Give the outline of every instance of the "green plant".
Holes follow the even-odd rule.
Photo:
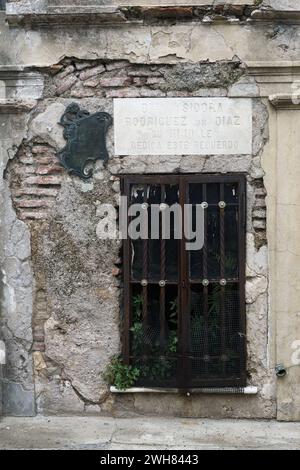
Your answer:
[[[106,368],[103,374],[104,379],[109,385],[113,385],[119,390],[124,390],[133,386],[140,374],[140,370],[134,366],[124,364],[122,360],[118,357],[113,357],[110,363]]]
[[[178,341],[177,332],[175,331],[171,331],[168,338],[167,349],[167,353],[173,353],[173,354],[177,352]]]
[[[144,336],[142,323],[136,321],[130,329],[132,333],[132,352],[134,356],[137,356],[141,354],[143,345],[143,336]]]
[[[170,306],[169,323],[172,325],[177,325],[178,309],[178,298],[176,298],[176,299],[170,302]]]
[[[141,319],[142,315],[142,311],[143,299],[141,294],[138,294],[134,296],[133,295],[132,302],[133,319],[134,321],[138,321]]]
[[[169,315],[168,321],[170,328],[168,337],[163,351],[158,337],[151,342],[145,345],[145,328],[148,326],[142,323],[142,312],[143,300],[142,295],[138,294],[132,297],[132,312],[133,322],[130,330],[132,334],[131,351],[134,358],[134,366],[127,366],[122,363],[121,359],[115,357],[106,372],[106,381],[114,385],[119,389],[129,388],[140,376],[152,380],[163,380],[170,377],[173,367],[173,360],[172,355],[176,354],[178,345],[177,331],[178,303],[177,298],[170,302]]]

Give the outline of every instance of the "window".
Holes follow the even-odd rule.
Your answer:
[[[142,203],[151,229],[151,206],[160,204],[159,235],[154,239],[124,239],[124,298],[123,353],[126,363],[135,365],[141,370],[137,385],[149,387],[176,387],[184,390],[200,387],[241,387],[246,385],[245,354],[245,183],[244,175],[205,175],[125,176],[122,182],[123,193],[128,199],[128,204]],[[174,206],[183,208],[190,203],[193,228],[195,224],[196,204],[204,207],[204,243],[202,249],[188,250],[185,238],[177,239],[178,221],[170,210],[170,240],[162,236],[162,212],[166,206]],[[132,222],[132,216],[128,216],[128,223]]]

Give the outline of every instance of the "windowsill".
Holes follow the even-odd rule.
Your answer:
[[[190,389],[186,391],[181,390],[176,388],[156,388],[138,387],[134,387],[124,390],[118,390],[116,387],[112,386],[110,388],[111,393],[165,393],[190,394],[217,394],[250,395],[254,395],[258,393],[258,387],[254,386],[250,386],[238,388],[233,387],[217,388],[200,388]]]

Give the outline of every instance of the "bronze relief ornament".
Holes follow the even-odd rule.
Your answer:
[[[108,160],[108,153],[106,147],[106,133],[108,128],[112,123],[112,119],[111,115],[105,112],[98,112],[92,115],[86,110],[81,109],[77,103],[72,103],[66,109],[60,120],[59,124],[64,127],[63,135],[67,143],[65,147],[56,154],[61,164],[69,173],[74,174],[83,179],[89,179],[93,174],[93,170],[89,165],[99,159],[105,162]]]

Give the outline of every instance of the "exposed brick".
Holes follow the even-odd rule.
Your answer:
[[[218,4],[220,5],[216,5],[214,8],[214,12],[218,14],[222,14],[224,10],[225,5],[223,4]]]
[[[107,71],[111,71],[117,69],[122,69],[129,66],[130,64],[129,62],[125,61],[117,61],[113,62],[106,64],[106,67]]]
[[[96,77],[98,76],[94,77],[85,81],[83,84],[84,87],[90,87],[94,88],[98,86],[100,81],[100,77]]]
[[[31,150],[32,153],[35,154],[52,155],[53,151],[53,150],[48,147],[44,145],[34,145]]]
[[[130,77],[125,77],[104,78],[100,79],[99,84],[100,86],[107,87],[124,87],[129,86],[132,82],[132,78]]]
[[[20,214],[20,219],[23,220],[29,219],[32,220],[42,220],[46,218],[46,214],[45,211],[27,211],[23,210]]]
[[[57,95],[60,95],[64,93],[72,87],[77,81],[77,77],[73,75],[71,75],[63,79],[62,78],[60,85],[57,87],[56,92]]]
[[[132,76],[146,77],[153,76],[161,77],[162,75],[158,70],[149,68],[150,67],[140,67],[136,68],[131,68],[127,70],[127,75]]]
[[[265,197],[267,194],[266,189],[262,187],[261,188],[257,188],[255,191],[256,196],[259,197]]]
[[[192,17],[193,15],[193,7],[177,6],[154,6],[152,7],[144,7],[142,10],[145,17],[166,18]]]
[[[43,165],[37,167],[36,172],[39,175],[48,175],[53,172],[57,173],[61,173],[63,172],[63,168],[59,165],[54,163],[50,166]]]
[[[33,177],[29,177],[26,179],[26,183],[34,185],[34,184],[39,185],[60,185],[62,180],[61,181],[61,177],[57,176],[31,176]]]
[[[17,206],[20,208],[34,208],[49,207],[51,203],[51,201],[48,201],[44,199],[20,199],[16,201]]]
[[[10,182],[14,204],[20,219],[25,220],[36,220],[47,219],[50,213],[49,209],[52,207],[59,191],[61,183],[64,177],[64,169],[60,164],[55,154],[55,150],[49,145],[38,143],[34,143],[20,149],[16,158],[12,160],[9,167]]]
[[[33,345],[32,350],[35,351],[45,352],[45,346],[44,342],[34,342]]]
[[[41,157],[39,154],[38,160],[38,164],[43,165],[50,165],[57,164],[57,157],[53,156],[46,156],[42,155]],[[36,161],[35,162],[36,164]]]
[[[32,164],[34,163],[34,159],[31,155],[31,157],[24,156],[20,156],[19,160],[22,164],[27,165]]]
[[[32,186],[33,187],[28,187],[23,189],[15,190],[13,194],[17,197],[24,196],[41,196],[56,197],[58,193],[58,189],[50,188],[39,188]]]
[[[146,83],[146,79],[147,81],[146,77],[142,77],[138,76],[139,77],[134,77],[133,80],[133,85],[138,86],[144,86]]]
[[[108,90],[106,93],[106,97],[111,98],[121,98],[138,97],[140,96],[139,89],[129,88],[120,88],[122,89],[118,89]]]
[[[84,81],[94,76],[102,73],[105,71],[105,67],[102,65],[97,65],[99,66],[88,69],[85,70],[80,73],[79,78]]]
[[[38,336],[44,337],[44,326],[39,324],[35,324],[33,327],[33,334],[34,338]],[[37,297],[36,300],[36,306],[38,302],[38,301]]]
[[[71,74],[75,69],[73,65],[70,65],[66,67],[62,72],[58,73],[56,77],[55,76],[55,81],[58,80],[62,79]]]
[[[76,61],[75,66],[78,71],[80,71],[87,68],[92,66],[93,65],[89,62],[77,62]]]
[[[24,166],[16,166],[15,172],[17,173],[15,174],[21,174],[19,175],[28,174],[34,174],[35,172],[35,170],[33,166],[26,166],[22,165]]]
[[[34,340],[35,344],[37,343],[42,344],[44,343],[45,337],[44,335],[34,335]]]
[[[59,64],[55,64],[50,67],[50,73],[51,75],[55,75],[59,73],[63,68],[63,65]]]
[[[166,93],[160,91],[160,90],[145,88],[147,87],[144,87],[140,89],[140,96],[143,97],[162,97],[166,96]]]
[[[95,90],[90,88],[91,89],[80,87],[78,88],[76,88],[71,91],[70,96],[76,98],[80,98],[91,97],[95,96]]]
[[[266,218],[266,210],[264,209],[254,209],[252,213],[252,216],[253,218],[264,219]]]
[[[254,205],[255,207],[264,208],[266,207],[266,203],[264,198],[256,198]]]
[[[146,81],[147,85],[159,84],[161,84],[159,85],[164,84],[164,80],[162,78],[156,77],[148,77]]]
[[[254,229],[256,229],[265,230],[266,228],[266,220],[260,219],[254,219],[253,221],[253,225]]]
[[[244,5],[229,5],[228,8],[228,13],[237,17],[242,17],[244,13],[245,8]]]
[[[121,271],[119,268],[115,267],[111,270],[112,275],[116,277],[120,275]]]

